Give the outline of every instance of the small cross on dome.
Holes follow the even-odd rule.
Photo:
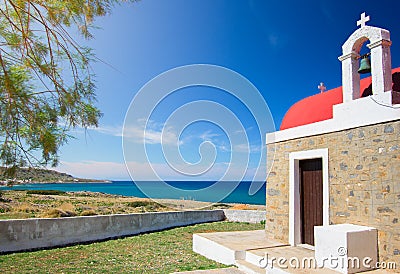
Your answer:
[[[366,16],[366,14],[364,11],[361,15],[361,19],[357,21],[357,26],[365,27],[366,24],[369,20],[370,22],[370,16]]]
[[[326,87],[322,81],[318,87],[318,88],[321,92],[321,93],[325,92],[327,88]]]

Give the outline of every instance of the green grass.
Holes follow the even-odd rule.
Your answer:
[[[0,255],[0,272],[5,273],[126,273],[170,273],[176,271],[219,268],[225,266],[207,259],[197,254],[192,251],[192,237],[193,233],[220,231],[253,230],[265,228],[261,224],[257,224],[222,222],[218,222],[177,228],[115,240],[90,244],[55,249],[4,255]]]
[[[7,212],[5,213],[0,214],[0,220],[18,219],[34,218],[32,217],[34,217],[32,213],[20,212],[18,212],[8,213]],[[1,258],[0,261],[1,263]],[[1,264],[0,266],[1,268]]]
[[[165,208],[165,206],[152,201],[132,201],[134,202],[130,202],[126,203],[127,206],[135,208],[141,208],[141,211],[145,212],[154,211],[158,211],[158,209],[163,208]]]
[[[65,191],[57,190],[29,190],[25,193],[29,194],[44,195],[65,195],[66,193]]]

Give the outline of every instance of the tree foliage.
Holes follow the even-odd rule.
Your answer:
[[[70,0],[66,1],[52,0],[35,0],[31,1],[13,0],[4,0],[0,5],[0,162],[11,170],[18,166],[33,165],[58,165],[58,148],[68,140],[68,130],[78,126],[86,128],[90,126],[97,126],[101,113],[95,106],[95,85],[90,65],[94,60],[94,56],[89,48],[81,46],[70,34],[76,26],[84,38],[92,38],[90,31],[93,21],[96,17],[107,15],[114,4],[122,1],[112,0]]]

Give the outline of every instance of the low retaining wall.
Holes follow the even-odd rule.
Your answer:
[[[7,220],[0,220],[0,253],[10,252],[67,245],[71,244],[95,241],[125,236],[133,235],[146,232],[157,231],[169,228],[208,222],[221,221],[225,219],[224,210],[202,210],[200,211],[167,212],[126,214],[95,216],[76,217],[53,219],[39,219]]]
[[[254,210],[236,210],[224,209],[224,213],[228,221],[237,222],[259,223],[266,220],[266,211]]]

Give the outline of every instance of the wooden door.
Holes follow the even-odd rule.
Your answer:
[[[301,216],[301,231],[302,243],[312,245],[314,245],[314,226],[318,226],[323,224],[323,190],[322,167],[322,158],[317,159],[303,160],[299,161],[300,175],[300,200],[301,210],[300,208]]]

